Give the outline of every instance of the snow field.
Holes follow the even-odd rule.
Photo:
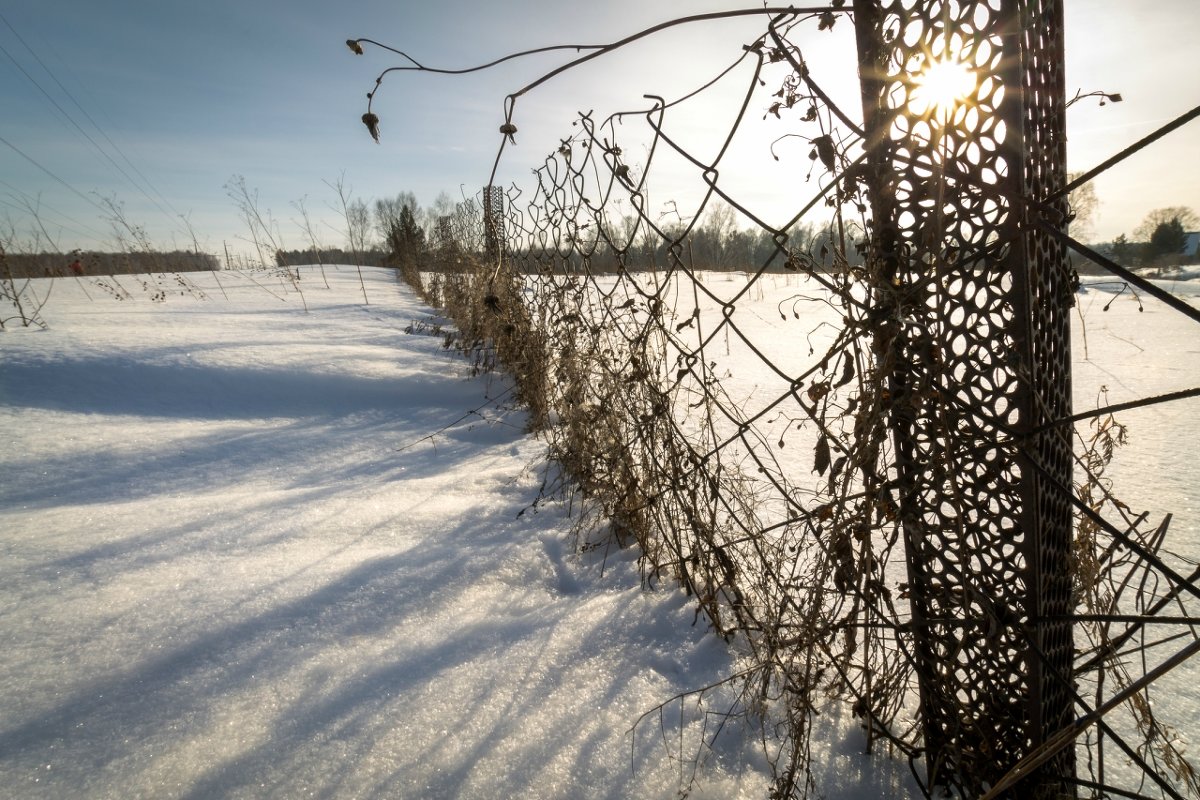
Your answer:
[[[261,272],[187,276],[197,289],[156,304],[133,284],[125,301],[68,280],[55,282],[46,330],[10,330],[0,336],[0,781],[13,797],[674,797],[693,777],[692,757],[702,755],[692,797],[763,797],[770,777],[760,748],[738,724],[705,747],[733,696],[723,688],[638,719],[673,697],[717,682],[736,669],[736,652],[709,635],[679,590],[641,591],[632,552],[575,554],[565,509],[550,503],[527,513],[541,486],[545,446],[524,434],[523,414],[507,404],[503,377],[465,378],[465,364],[423,328],[443,322],[382,270],[366,270],[367,306],[354,268],[344,267],[302,271],[306,314],[294,287]],[[1081,291],[1074,337],[1076,410],[1092,408],[1102,384],[1111,404],[1200,385],[1196,326],[1169,309],[1106,284]],[[1110,468],[1117,494],[1136,510],[1175,514],[1168,549],[1195,560],[1200,544],[1192,425],[1199,400],[1120,413],[1131,434]],[[810,291],[797,276],[768,276],[738,303],[737,325],[796,373],[828,346],[830,309],[817,303],[778,304]],[[848,714],[834,706],[816,718],[816,785],[830,799],[916,796],[905,762],[862,756],[865,740]],[[731,399],[752,411],[787,388],[734,336],[709,345]],[[1189,739],[1200,711],[1195,664],[1165,680],[1157,710]],[[792,426],[775,458],[791,478],[812,472],[812,433]],[[705,284],[722,299],[741,291],[744,274],[707,275]],[[1200,296],[1200,281],[1165,281],[1178,295]],[[689,317],[691,299],[677,295],[676,324]],[[782,434],[783,420],[761,425],[772,444]],[[705,299],[703,313],[719,320],[720,306]]]
[[[207,276],[189,276],[209,296],[88,300],[68,281],[56,284],[48,331],[9,331],[0,350],[0,566],[0,783],[11,797],[673,797],[690,776],[705,718],[689,703],[681,741],[678,703],[630,733],[639,716],[676,695],[717,681],[731,670],[732,652],[709,636],[679,590],[641,591],[632,553],[574,556],[564,510],[551,504],[517,517],[537,497],[544,446],[524,434],[522,413],[498,399],[507,387],[499,376],[467,380],[463,362],[436,337],[404,334],[409,323],[434,316],[384,271],[367,271],[370,305],[362,306],[357,274],[330,269],[331,291],[305,271],[306,315],[293,293],[285,304],[259,287],[263,274],[220,273],[227,300]],[[704,758],[692,797],[762,797],[767,778],[758,752],[734,731]]]

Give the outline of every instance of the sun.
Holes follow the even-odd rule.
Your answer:
[[[976,90],[976,75],[965,63],[948,59],[932,60],[921,72],[914,76],[914,84],[909,101],[910,109],[922,116],[936,116],[943,118],[949,115],[955,107],[965,102]]]

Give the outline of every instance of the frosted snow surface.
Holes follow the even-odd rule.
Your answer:
[[[0,334],[0,798],[673,798],[691,784],[693,798],[762,798],[769,792],[769,768],[750,732],[731,724],[708,746],[734,696],[724,689],[672,703],[670,698],[717,682],[736,669],[735,653],[711,635],[677,588],[641,589],[632,552],[575,554],[566,509],[549,502],[529,511],[542,483],[545,446],[525,434],[523,414],[508,404],[501,376],[468,377],[465,361],[443,349],[436,316],[384,271],[365,270],[367,305],[354,267],[304,270],[303,293],[264,272],[232,272],[109,283],[33,282],[40,294],[52,289],[45,331],[12,328]],[[1073,314],[1076,410],[1200,386],[1200,351],[1194,322],[1110,283],[1087,285]],[[1131,434],[1110,468],[1118,495],[1156,520],[1173,511],[1172,551],[1187,562],[1200,556],[1194,399],[1120,413]],[[906,763],[862,754],[865,740],[848,717],[831,708],[815,720],[814,780],[827,800],[917,797]],[[1200,715],[1200,665],[1189,664],[1164,681],[1156,710],[1188,740]],[[1200,303],[1200,282],[1181,272],[1159,285]],[[779,317],[775,298],[763,296],[763,309],[746,309],[766,327]],[[773,278],[772,292],[795,293],[786,280]],[[734,291],[738,275],[711,278]]]
[[[132,277],[121,279],[131,296],[119,301],[95,284],[58,280],[45,313],[49,330],[9,329],[0,340],[0,794],[15,798],[303,798],[670,798],[696,774],[692,798],[764,797],[770,776],[759,746],[734,725],[710,748],[704,746],[733,697],[719,690],[637,720],[674,696],[716,682],[734,670],[734,654],[704,628],[678,589],[641,590],[631,552],[575,554],[565,509],[549,503],[519,516],[539,495],[545,446],[523,433],[523,413],[506,405],[501,377],[467,378],[465,362],[442,347],[434,314],[384,271],[364,270],[369,304],[364,305],[357,270],[343,267],[303,273],[306,313],[295,290],[263,272],[188,276],[194,290],[168,285],[167,302],[153,302]],[[818,779],[827,797],[904,797],[911,791],[906,764],[861,755],[863,739],[850,722],[826,713]]]

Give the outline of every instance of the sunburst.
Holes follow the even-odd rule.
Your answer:
[[[909,97],[909,107],[920,116],[945,118],[957,107],[969,101],[977,88],[977,75],[967,64],[953,59],[931,60],[913,79],[913,88]]]

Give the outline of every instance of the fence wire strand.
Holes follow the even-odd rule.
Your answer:
[[[463,215],[441,219],[427,262],[406,277],[455,318],[465,346],[514,372],[521,397],[563,471],[545,487],[581,501],[581,531],[603,519],[612,545],[637,545],[645,582],[679,581],[716,632],[741,650],[741,701],[726,717],[764,730],[779,797],[809,796],[812,720],[831,697],[843,698],[875,746],[926,764],[916,775],[931,797],[941,787],[969,796],[1003,796],[1053,763],[1052,788],[1136,797],[1151,783],[1165,796],[1199,796],[1200,784],[1175,733],[1157,720],[1148,697],[1155,681],[1197,649],[1197,576],[1166,550],[1170,517],[1153,529],[1112,494],[1104,471],[1125,434],[1113,412],[1196,396],[1196,389],[1072,414],[1069,400],[1039,386],[1008,327],[1040,313],[1051,316],[1060,333],[1035,333],[1035,360],[1063,358],[1062,325],[1079,281],[1064,269],[1026,296],[1002,267],[1027,247],[1035,269],[1059,270],[1068,247],[1096,256],[1064,233],[1066,178],[1040,114],[1053,115],[1055,71],[1001,76],[998,5],[942,0],[904,17],[893,2],[808,9],[759,9],[766,26],[722,67],[673,100],[647,94],[648,106],[599,117],[581,112],[525,188],[489,186]],[[979,141],[1009,144],[982,112],[916,113],[894,96],[916,92],[901,40],[912,32],[961,38],[989,74],[976,82],[977,109],[1003,104],[996,87],[1032,82],[1052,106],[1022,111],[1034,163],[1023,183],[977,154]],[[725,160],[759,115],[805,145],[816,186],[776,228],[727,186]],[[861,49],[881,53],[876,74],[863,70],[864,117],[834,103],[805,47],[836,24],[855,25]],[[675,111],[734,78],[745,82],[713,147],[695,152],[675,124]],[[507,96],[497,167],[516,131],[515,101],[559,73],[671,26],[733,15],[684,17],[590,51]],[[660,163],[686,163],[704,190],[692,209],[649,201]],[[1060,553],[1029,526],[1037,513],[1052,513],[1070,526]],[[1025,46],[1054,54],[1053,24],[1027,35]],[[1053,19],[1054,2],[1021,4],[1023,20]],[[1143,283],[1136,284],[1193,320],[1194,307]],[[1113,774],[1111,748],[1134,765],[1133,786]],[[708,221],[723,214],[753,228],[728,227],[717,242]],[[982,331],[1002,345],[962,345],[959,339]],[[1040,718],[1051,698],[1062,698],[1067,716]],[[1039,591],[1065,597],[1058,611],[1036,598]],[[1049,558],[1050,588],[1031,588]],[[889,202],[901,209],[891,229],[883,215]],[[1100,258],[1127,281],[1141,278]],[[893,174],[876,168],[889,149]],[[433,71],[405,55],[413,71]]]

